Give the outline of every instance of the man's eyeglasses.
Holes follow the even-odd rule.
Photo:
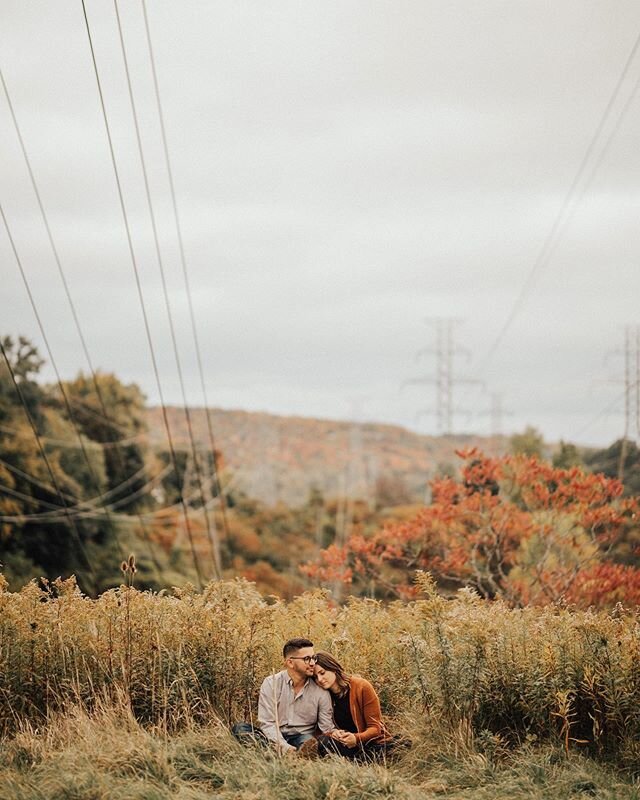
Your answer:
[[[288,656],[293,660],[303,660],[307,665],[311,663],[316,663],[317,661],[317,656],[315,655],[306,655],[308,656],[300,657],[296,657]]]

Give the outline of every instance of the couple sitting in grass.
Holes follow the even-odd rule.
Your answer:
[[[380,702],[372,685],[362,677],[348,674],[333,656],[325,652],[315,653],[312,641],[302,638],[295,638],[286,642],[283,648],[284,670],[264,679],[260,691],[258,709],[258,729],[246,722],[234,726],[234,733],[241,741],[256,739],[273,744],[281,753],[309,756],[335,754],[354,760],[365,760],[385,757],[394,743],[394,739],[388,735],[381,718]]]

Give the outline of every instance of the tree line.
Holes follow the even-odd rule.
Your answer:
[[[289,598],[318,583],[362,595],[387,598],[412,596],[415,569],[430,570],[444,593],[469,584],[486,597],[503,597],[516,604],[566,601],[600,605],[635,601],[640,585],[636,568],[640,541],[636,504],[640,488],[640,455],[633,441],[600,450],[585,450],[564,442],[551,451],[535,428],[510,437],[511,454],[493,459],[478,453],[463,453],[462,468],[442,465],[434,481],[429,505],[413,503],[396,476],[380,476],[373,503],[351,497],[348,531],[341,523],[341,498],[331,498],[314,488],[300,506],[266,505],[243,493],[229,467],[223,467],[222,482],[227,519],[221,520],[221,502],[212,507],[213,522],[221,536],[222,577],[248,577],[264,593]],[[143,392],[134,384],[125,384],[111,373],[82,374],[60,386],[42,382],[43,358],[27,338],[0,338],[0,569],[14,590],[33,579],[76,576],[81,589],[92,596],[123,582],[119,564],[135,551],[137,587],[155,589],[195,582],[195,570],[177,500],[187,497],[196,557],[207,564],[208,542],[201,511],[204,499],[188,491],[189,453],[176,448],[177,472],[165,447],[149,447]],[[213,457],[202,452],[203,466],[211,470]],[[622,462],[624,482],[617,480]],[[203,566],[204,579],[214,576]]]

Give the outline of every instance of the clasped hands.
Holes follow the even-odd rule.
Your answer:
[[[355,734],[341,729],[334,729],[330,734],[332,738],[349,748],[354,748],[357,744],[357,740]]]

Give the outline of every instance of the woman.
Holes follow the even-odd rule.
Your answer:
[[[329,735],[319,737],[319,754],[335,753],[351,759],[385,758],[394,742],[387,732],[382,721],[380,704],[377,694],[369,681],[357,675],[347,675],[340,663],[329,653],[321,651],[316,653],[314,677],[317,684],[331,693],[334,718],[336,729]]]

